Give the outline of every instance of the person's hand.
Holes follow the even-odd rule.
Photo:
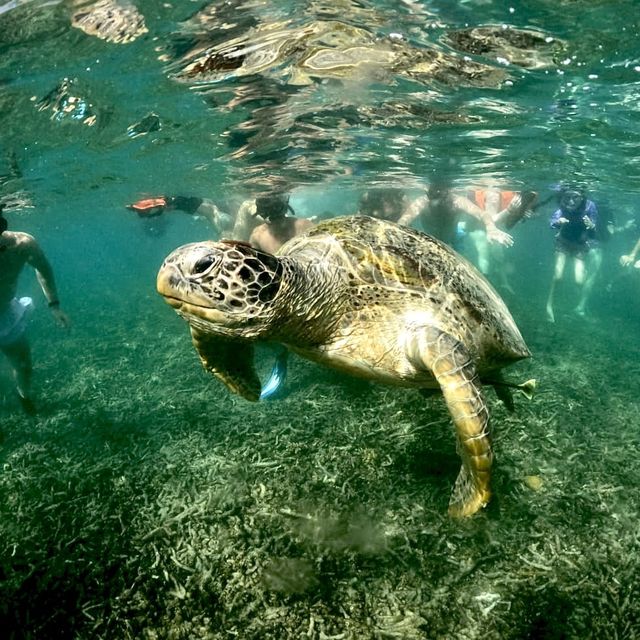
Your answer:
[[[57,324],[62,328],[70,328],[70,321],[67,315],[58,307],[52,307],[51,312]]]
[[[635,256],[631,254],[627,255],[622,255],[619,260],[621,266],[626,267],[631,265],[635,260]],[[636,266],[638,265],[633,265]]]
[[[557,221],[556,224],[560,225],[564,225],[569,223],[569,219],[568,219],[564,217],[560,217]]]
[[[512,246],[514,242],[513,237],[509,234],[501,230],[496,227],[489,227],[486,231],[488,241],[492,243],[496,242],[503,245],[508,247]]]
[[[164,196],[148,198],[139,200],[132,204],[126,205],[127,208],[137,213],[139,217],[155,217],[161,215],[170,204],[170,199]]]
[[[582,219],[584,225],[587,230],[591,230],[595,228],[596,225],[594,223],[586,214]]]

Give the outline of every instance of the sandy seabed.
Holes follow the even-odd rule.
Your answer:
[[[255,405],[232,396],[200,367],[182,322],[162,314],[125,323],[114,313],[95,335],[79,328],[60,339],[43,330],[34,335],[39,412],[35,419],[24,415],[11,395],[7,365],[0,369],[1,452],[0,497],[0,625],[6,638],[151,639],[468,639],[640,638],[640,439],[639,435],[640,361],[636,330],[622,323],[559,320],[554,328],[533,324],[523,330],[535,357],[508,370],[511,380],[538,379],[539,391],[532,401],[516,396],[516,413],[509,413],[487,388],[496,457],[493,501],[481,514],[459,522],[447,516],[448,498],[459,467],[450,420],[441,397],[423,398],[417,392],[374,386],[340,376],[293,358],[285,396]]]

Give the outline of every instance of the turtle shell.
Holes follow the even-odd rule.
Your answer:
[[[354,323],[363,315],[371,317],[367,305],[381,307],[394,305],[398,312],[398,331],[406,310],[429,311],[438,329],[459,338],[489,369],[529,356],[529,351],[509,311],[500,296],[476,268],[447,245],[424,233],[382,220],[364,216],[329,219],[313,228],[304,235],[290,241],[283,246],[278,255],[294,258],[298,261],[326,265],[326,269],[338,269],[354,294],[351,301],[364,312],[351,315]]]

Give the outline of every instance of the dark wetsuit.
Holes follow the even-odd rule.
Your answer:
[[[556,238],[556,250],[578,258],[584,258],[595,241],[595,230],[598,224],[598,217],[596,205],[591,200],[586,200],[584,204],[578,211],[571,212],[558,208],[551,217],[550,226],[558,231]],[[588,229],[583,220],[585,215],[593,222],[594,228]],[[570,222],[563,224],[558,222],[560,218],[566,218]]]

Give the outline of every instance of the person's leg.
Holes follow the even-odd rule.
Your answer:
[[[9,345],[2,346],[1,350],[7,358],[13,370],[14,377],[16,384],[16,390],[25,409],[30,409],[33,407],[31,399],[31,389],[32,367],[31,352],[29,344],[24,335],[17,340]]]
[[[585,261],[583,257],[576,256],[574,259],[574,273],[576,285],[582,288],[585,284],[586,276],[586,270]]]
[[[483,275],[488,276],[490,268],[489,245],[487,240],[485,230],[475,230],[468,233],[468,236],[471,240],[476,252],[476,262],[479,269]]]
[[[592,291],[603,261],[602,249],[597,247],[590,250],[588,254],[588,259],[589,263],[586,272],[584,283],[579,302],[576,308],[576,312],[580,315],[584,315],[586,311],[586,305]]]
[[[515,295],[515,292],[510,281],[510,276],[513,270],[512,265],[508,259],[507,248],[503,245],[495,243],[489,246],[489,252],[491,268],[495,281],[501,289]]]
[[[546,308],[547,317],[550,322],[555,322],[555,319],[553,307],[553,301],[556,285],[563,275],[566,262],[566,254],[560,251],[556,251],[555,258],[554,273],[552,278]]]
[[[574,259],[574,274],[575,282],[579,289],[580,293],[580,299],[581,301],[584,292],[584,288],[586,279],[586,271],[585,258],[576,256]],[[576,311],[581,315],[582,315],[577,309]]]

